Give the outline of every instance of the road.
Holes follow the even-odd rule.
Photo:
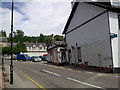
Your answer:
[[[25,78],[27,78],[32,81],[31,82],[35,81],[34,82],[38,87],[51,88],[98,88],[102,89],[107,88],[118,88],[118,78],[119,78],[117,74],[100,73],[96,72],[90,71],[79,69],[74,67],[72,68],[68,66],[57,66],[48,64],[45,62],[30,62],[14,61],[14,72],[17,72],[21,78],[22,76],[23,80]],[[10,64],[10,61],[6,60],[5,59],[5,64],[8,65]]]

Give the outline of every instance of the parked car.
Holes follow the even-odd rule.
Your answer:
[[[39,62],[43,60],[38,56],[32,56],[32,62]]]
[[[43,60],[46,61],[50,60],[48,58],[48,54],[44,54],[43,56]]]
[[[17,60],[20,61],[20,60],[25,61],[31,60],[31,57],[28,56],[23,54],[17,54]]]
[[[42,56],[38,56],[43,60],[41,61],[45,61],[44,57]]]

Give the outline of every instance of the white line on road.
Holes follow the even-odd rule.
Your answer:
[[[52,72],[51,72],[47,70],[43,70],[43,71],[57,76],[61,76],[59,74]]]
[[[69,77],[67,77],[67,79],[77,82],[83,84],[93,87],[98,88],[103,88],[95,85],[94,85],[87,83],[79,81],[80,80],[73,79]]]
[[[87,72],[85,73],[92,74],[93,74],[93,72]]]
[[[114,77],[118,77],[120,76],[116,76]]]

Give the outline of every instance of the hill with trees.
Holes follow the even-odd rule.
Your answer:
[[[48,45],[52,38],[51,35],[43,35],[41,32],[39,36],[25,36],[25,35],[24,31],[20,30],[17,30],[13,32],[13,43],[17,43],[17,45],[13,47],[13,53],[16,54],[17,54],[21,52],[26,52],[25,45],[24,43],[28,42],[31,43],[46,43],[46,45]],[[65,41],[65,40],[64,36],[59,35],[55,35],[54,37],[55,41]],[[10,46],[6,46],[8,47],[2,47],[2,53],[5,54],[10,54]],[[1,34],[2,32],[1,37],[6,37],[7,36],[5,31],[1,30]],[[7,38],[7,42],[10,43],[11,41],[11,33],[9,33],[9,36]]]

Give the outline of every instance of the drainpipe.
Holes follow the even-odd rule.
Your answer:
[[[76,42],[75,54],[75,67],[77,63],[76,64],[77,60],[77,44]]]
[[[98,56],[99,60],[100,69],[100,73],[102,71],[101,68],[101,54],[99,52]]]

